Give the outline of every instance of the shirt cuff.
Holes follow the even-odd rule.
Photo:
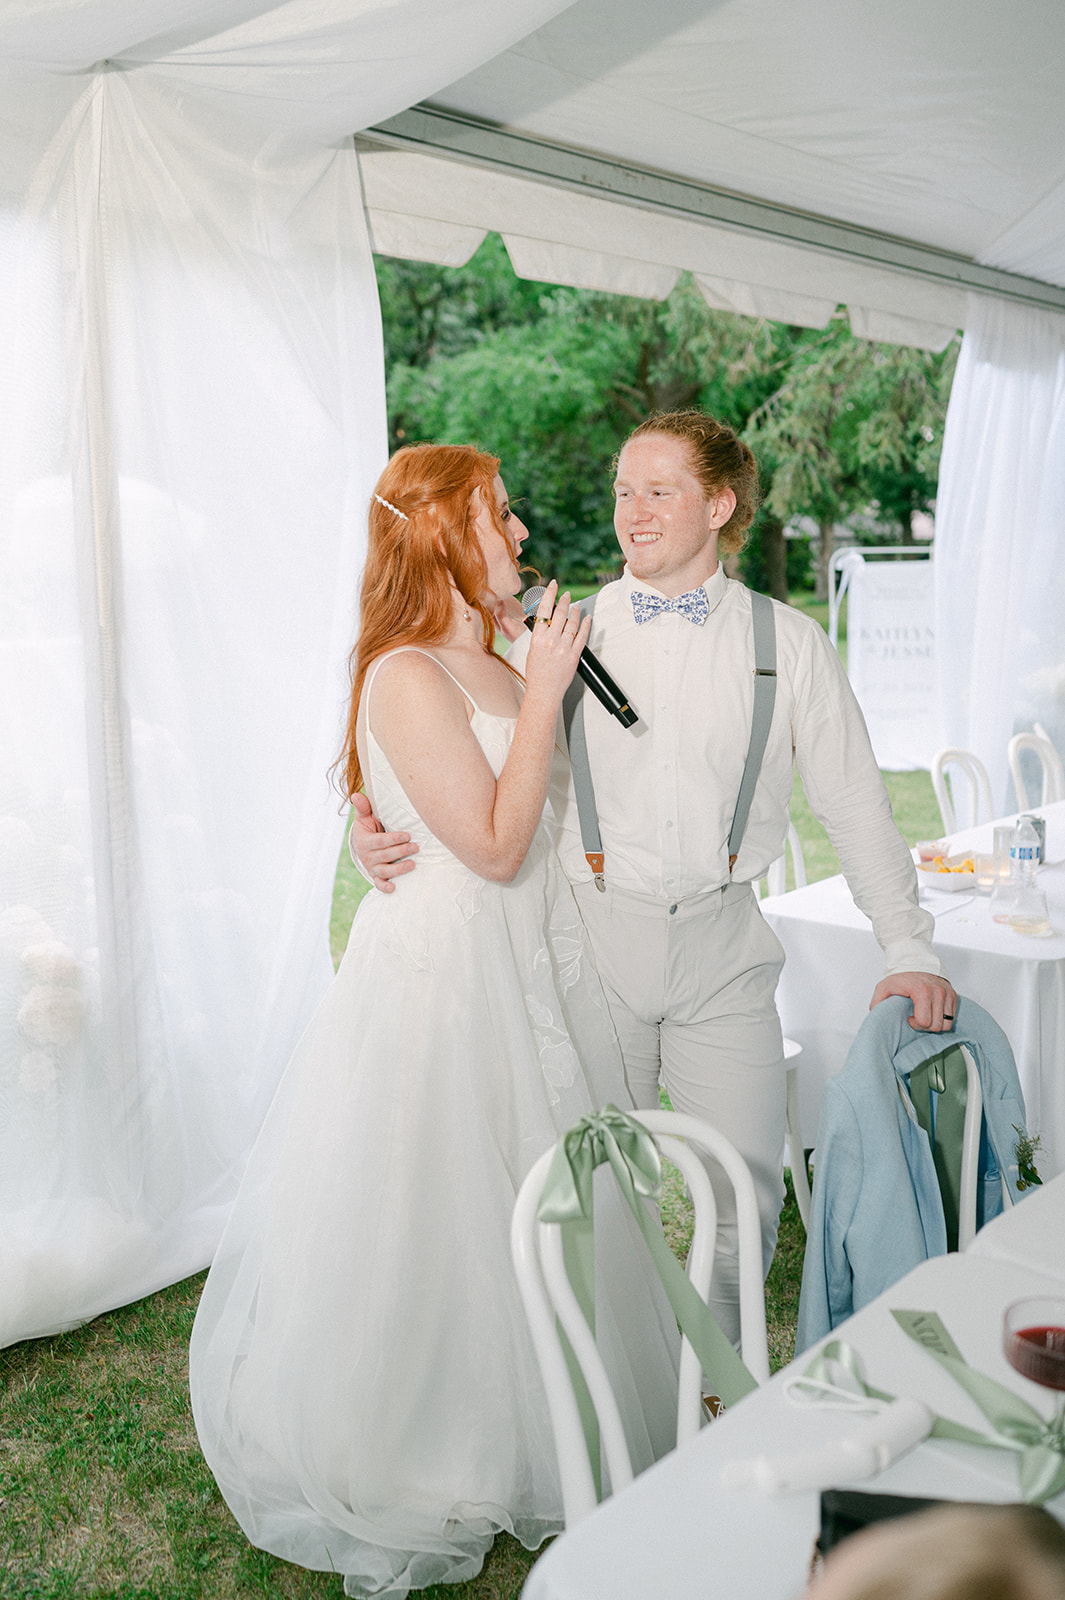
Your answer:
[[[885,976],[889,977],[905,972],[920,972],[946,977],[943,967],[930,944],[923,940],[905,939],[890,942],[885,948],[886,963]]]

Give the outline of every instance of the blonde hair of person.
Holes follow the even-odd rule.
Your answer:
[[[1065,1530],[1049,1513],[1033,1506],[988,1504],[941,1507],[873,1525],[850,1537],[830,1551],[823,1568],[808,1587],[808,1600],[1065,1600]]]

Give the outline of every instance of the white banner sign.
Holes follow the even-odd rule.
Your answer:
[[[848,675],[866,720],[879,766],[889,770],[928,769],[939,744],[933,577],[931,557],[899,560],[868,559],[855,549],[845,553],[839,565],[846,579],[848,599],[847,648]]]

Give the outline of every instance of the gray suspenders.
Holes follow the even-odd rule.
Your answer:
[[[583,847],[598,889],[605,893],[604,862],[595,798],[588,757],[584,723],[584,682],[576,674],[563,699],[563,719],[569,754]],[[593,615],[597,593],[580,602],[581,617]]]
[[[750,739],[728,843],[730,874],[739,853],[773,717],[776,691],[776,637],[772,601],[765,595],[751,591],[755,676]],[[563,701],[563,713],[583,847],[598,889],[605,893],[605,866],[584,727],[584,684],[575,677]],[[582,615],[593,614],[597,594],[579,603]]]
[[[767,595],[751,591],[753,637],[755,661],[754,695],[750,739],[728,843],[730,875],[738,856],[772,721],[776,691],[776,637],[772,601]]]

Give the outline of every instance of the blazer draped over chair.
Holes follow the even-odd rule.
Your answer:
[[[909,1026],[910,1001],[896,996],[874,1007],[860,1029],[843,1070],[825,1086],[817,1138],[815,1175],[798,1319],[797,1352],[808,1347],[927,1258],[947,1252],[946,1224],[931,1144],[919,1122],[909,1092],[909,1075],[918,1065],[956,1045],[967,1045],[975,1061],[983,1093],[986,1139],[993,1161],[986,1167],[977,1197],[984,1223],[1003,1208],[1000,1172],[1018,1199],[1017,1130],[1026,1128],[1024,1104],[1010,1043],[995,1021],[974,1001],[960,998],[951,1034],[919,1032]]]

